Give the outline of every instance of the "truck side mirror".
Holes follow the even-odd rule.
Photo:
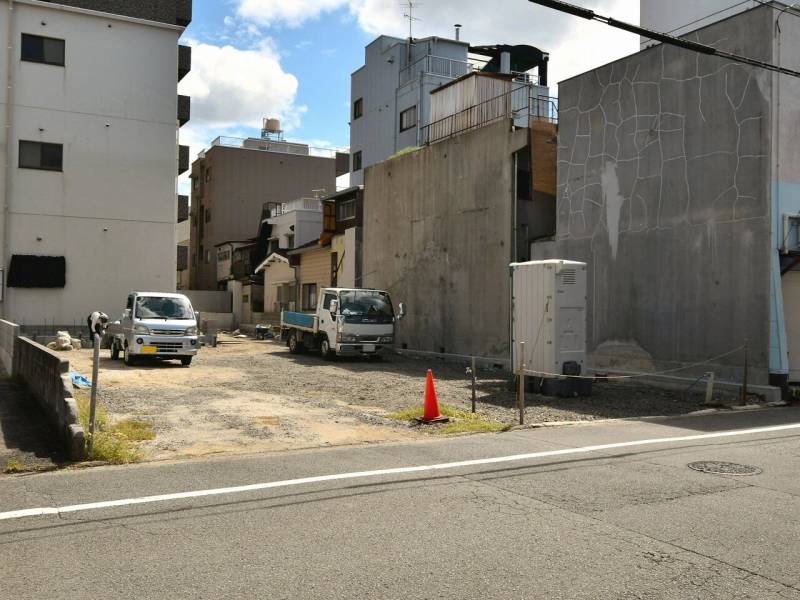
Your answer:
[[[404,303],[400,302],[398,306],[398,319],[403,319],[406,313],[405,311],[405,307]]]
[[[338,300],[331,300],[329,307],[329,310],[332,316],[335,318],[338,312],[339,306]]]

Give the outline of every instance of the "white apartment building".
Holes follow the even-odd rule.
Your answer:
[[[175,290],[176,282],[177,175],[188,168],[188,147],[178,147],[178,128],[189,119],[189,98],[177,96],[177,83],[190,70],[190,48],[178,46],[178,40],[191,19],[191,0],[140,1],[62,0],[58,3],[35,0],[0,0],[0,45],[7,53],[0,61],[1,99],[4,125],[0,140],[0,262],[2,273],[1,317],[29,326],[85,324],[86,316],[95,308],[117,317],[130,290]]]

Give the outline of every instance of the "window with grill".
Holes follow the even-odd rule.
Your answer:
[[[63,145],[58,144],[19,140],[19,168],[46,170],[55,171],[63,171]]]
[[[23,33],[21,47],[21,60],[31,62],[35,62],[59,66],[65,66],[65,41],[62,39],[58,39]]]
[[[352,158],[353,164],[353,169],[352,167],[353,173],[362,169],[362,150],[354,153]]]
[[[353,120],[357,119],[363,116],[363,98],[358,98],[353,104]]]
[[[417,126],[417,106],[414,106],[401,112],[400,117],[400,132],[405,131]]]
[[[342,202],[338,204],[337,209],[337,221],[343,221],[353,219],[356,217],[356,203],[355,199],[351,199]]]

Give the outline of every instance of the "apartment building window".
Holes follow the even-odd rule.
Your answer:
[[[343,221],[353,219],[356,217],[356,199],[351,199],[342,202],[338,204],[337,209],[337,221]]]
[[[209,223],[211,220],[211,213],[209,209],[205,209],[205,223]]]
[[[400,113],[400,131],[407,131],[407,130],[417,126],[417,106],[413,106],[407,109]]]
[[[353,173],[362,169],[362,151],[358,151],[353,154]]]
[[[303,284],[302,289],[302,310],[316,310],[317,298],[317,283],[312,284]]]
[[[63,145],[58,144],[19,140],[19,167],[23,168],[56,171],[63,171]]]
[[[212,254],[211,250],[209,249],[210,250],[206,250],[205,261],[206,264],[211,264]]]
[[[353,120],[357,119],[363,116],[363,98],[358,98],[353,104]]]
[[[21,60],[25,61],[42,63],[59,66],[65,66],[65,40],[22,33],[21,56]]]
[[[210,167],[206,169],[205,176],[205,180],[206,182],[210,182],[212,177],[212,168]]]

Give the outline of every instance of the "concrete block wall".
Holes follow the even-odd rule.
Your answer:
[[[765,71],[663,44],[559,83],[557,241],[534,253],[533,259],[555,256],[589,263],[588,345],[598,367],[658,370],[685,366],[713,358],[749,342],[750,383],[768,383],[770,303],[770,130],[771,76]],[[754,58],[771,61],[773,26],[772,11],[757,9],[702,30],[692,39]],[[714,369],[718,378],[734,380],[742,376],[742,351],[680,373],[686,377]]]
[[[233,301],[231,291],[189,290],[182,290],[181,292],[189,298],[195,311],[203,313],[207,312],[212,313],[228,313],[232,312]]]
[[[13,362],[15,341],[19,334],[20,327],[17,325],[8,321],[0,320],[0,363],[8,376],[13,374]]]
[[[30,392],[39,404],[54,430],[58,432],[68,456],[72,460],[80,460],[85,457],[84,432],[79,420],[77,404],[72,393],[72,384],[68,377],[69,362],[47,348],[27,338],[15,337],[12,373],[22,378]]]

